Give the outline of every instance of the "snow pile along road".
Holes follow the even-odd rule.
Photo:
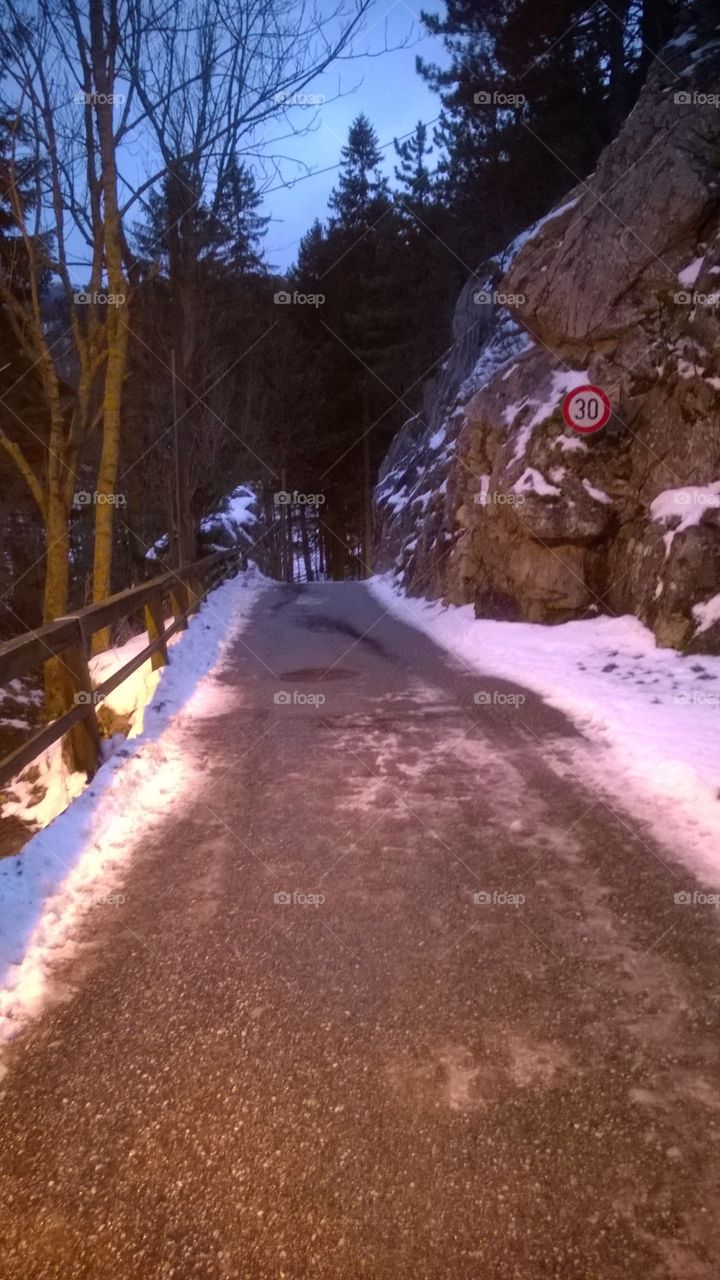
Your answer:
[[[0,1044],[15,1036],[23,1019],[38,1009],[46,986],[48,965],[70,951],[78,918],[97,905],[110,906],[122,889],[122,868],[150,826],[179,796],[188,796],[193,767],[183,730],[189,717],[202,714],[207,702],[217,700],[218,688],[210,673],[222,658],[229,644],[244,628],[251,609],[267,581],[254,567],[216,588],[172,647],[170,665],[153,674],[148,663],[116,692],[119,707],[134,711],[133,736],[128,738],[69,807],[29,841],[20,855],[0,860]],[[99,679],[132,656],[127,647],[101,655],[102,672],[96,672]],[[152,698],[143,710],[137,702],[144,689]],[[135,637],[129,647],[142,647],[142,638]]]
[[[369,583],[378,601],[402,621],[425,632],[470,669],[527,686],[573,719],[585,738],[584,745],[563,744],[584,784],[596,793],[606,795],[649,826],[656,838],[706,882],[720,888],[720,657],[684,657],[675,650],[658,647],[651,632],[634,617],[603,617],[553,626],[477,619],[471,606],[451,607],[399,594],[390,574]]]
[[[62,742],[55,742],[5,788],[7,796],[2,805],[2,818],[18,817],[30,828],[44,828],[58,816],[87,786],[84,772],[71,772],[63,758]],[[127,733],[118,732],[102,741],[106,759],[143,731],[145,713],[160,679],[160,672],[153,670],[148,662],[133,673],[104,700],[102,707],[125,722]],[[142,632],[122,645],[118,645],[91,658],[89,666],[93,689],[126,664],[148,644],[148,633]],[[176,633],[168,643],[170,648],[178,643],[182,633]],[[6,852],[0,846],[0,857]]]

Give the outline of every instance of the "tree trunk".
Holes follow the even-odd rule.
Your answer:
[[[302,505],[300,509],[300,528],[303,558],[307,583],[313,581],[313,572],[308,531],[306,506]]]
[[[363,406],[363,554],[363,571],[365,577],[370,577],[372,573],[373,551],[372,474],[370,448],[370,438],[367,387],[364,383]]]
[[[276,512],[272,495],[267,486],[263,484],[263,503],[266,529],[265,542],[267,549],[269,575],[276,579],[280,579],[278,558]]]
[[[280,508],[281,518],[282,577],[285,582],[292,583],[294,579],[294,572],[292,542],[292,515],[290,503],[283,503]],[[287,495],[287,469],[282,465],[281,470],[281,490]]]
[[[675,21],[674,7],[671,0],[644,0],[642,11],[641,30],[642,49],[641,56],[641,67],[644,75],[653,58],[668,39],[672,33]]]
[[[173,409],[176,426],[175,437],[176,449],[178,564],[186,564],[195,559],[195,528],[189,495],[189,455],[182,447],[182,438],[192,429],[190,387],[193,383],[193,361],[195,320],[197,309],[197,296],[192,228],[192,219],[196,203],[182,173],[170,171],[168,177],[168,267],[173,307]]]
[[[115,505],[118,498],[116,491],[120,452],[122,390],[127,356],[127,327],[124,313],[118,317],[109,336],[108,362],[104,390],[102,446],[96,488],[95,535],[93,566],[93,603],[99,603],[111,593],[114,520]],[[108,629],[96,633],[93,642],[93,652],[99,652],[110,647],[111,639]]]
[[[43,617],[45,623],[53,621],[66,613],[68,604],[69,576],[69,550],[68,507],[56,478],[49,487],[46,502],[46,560]],[[44,664],[45,714],[48,721],[57,718],[65,709],[65,684],[63,664],[61,658],[52,658]]]
[[[116,16],[112,3],[106,22],[104,0],[90,0],[89,14],[90,20],[93,80],[97,95],[94,105],[102,169],[103,223],[101,230],[104,245],[110,301],[106,304],[115,308],[108,315],[106,327],[108,349],[103,392],[103,441],[96,489],[95,536],[93,571],[93,603],[102,602],[111,592],[114,513],[120,452],[122,392],[127,361],[128,339],[126,310],[128,285],[123,272],[123,240],[117,193],[117,172],[113,114],[115,43],[117,39]],[[96,634],[93,640],[93,651],[98,652],[110,646],[110,635],[108,629]]]
[[[179,567],[195,559],[194,530],[190,509],[187,462],[181,446],[181,435],[183,426],[187,426],[188,400],[187,387],[178,381],[176,348],[174,344],[171,355],[173,431],[173,439],[175,530],[175,565]],[[184,352],[184,333],[181,315],[176,307],[174,313],[174,339],[180,351]]]

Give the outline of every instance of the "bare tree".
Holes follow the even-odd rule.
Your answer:
[[[67,610],[69,583],[69,517],[82,449],[95,428],[103,429],[96,488],[93,600],[103,599],[111,585],[114,503],[123,427],[123,383],[126,375],[135,277],[124,228],[131,210],[164,180],[169,193],[169,275],[174,303],[174,347],[179,389],[178,414],[185,418],[199,399],[191,388],[201,323],[196,291],[197,249],[192,233],[192,213],[201,199],[217,215],[238,155],[276,157],[283,138],[297,131],[293,106],[314,80],[336,60],[353,57],[353,43],[374,0],[341,0],[325,11],[299,0],[47,0],[0,0],[0,59],[5,113],[13,132],[8,197],[19,251],[4,260],[0,269],[0,296],[30,364],[38,370],[49,423],[41,468],[34,467],[22,447],[22,430],[2,430],[0,442],[26,481],[42,516],[46,538],[45,619],[52,619]],[[43,287],[53,278],[60,282],[69,328],[57,346],[49,338],[43,318]],[[192,539],[189,471],[183,464],[181,518],[188,548]],[[142,176],[133,168],[139,145],[152,159]],[[32,185],[32,200],[21,200],[21,179]],[[84,272],[82,299],[76,288],[78,269]],[[58,348],[62,349],[67,375],[62,376]]]
[[[352,42],[374,0],[342,0],[325,12],[300,0],[247,0],[242,6],[227,0],[181,0],[176,4],[131,5],[127,29],[126,71],[141,111],[125,125],[129,131],[143,128],[154,140],[159,163],[154,173],[131,189],[123,210],[126,214],[143,195],[163,181],[168,203],[167,268],[173,302],[173,339],[177,413],[183,424],[184,442],[198,429],[197,364],[205,333],[198,287],[198,254],[194,233],[196,209],[202,200],[210,217],[218,217],[239,155],[273,156],[283,137],[298,131],[292,109],[309,85],[337,59],[352,56]],[[192,556],[194,540],[190,447],[183,447],[180,462],[178,537],[180,560]],[[274,125],[279,136],[267,137],[268,126]]]
[[[99,0],[93,0],[88,14],[72,0],[54,4],[41,0],[31,7],[4,0],[0,9],[3,32],[0,58],[4,79],[5,111],[12,137],[6,198],[12,212],[16,241],[0,267],[0,295],[23,353],[39,373],[49,423],[40,472],[32,467],[22,445],[22,432],[4,430],[0,440],[26,480],[44,521],[46,540],[44,618],[49,621],[67,610],[69,581],[69,513],[78,483],[77,470],[81,449],[100,421],[110,436],[119,429],[119,395],[126,338],[124,315],[128,294],[122,270],[121,229],[117,202],[112,111],[115,78],[107,41],[112,40],[113,19],[106,23]],[[112,504],[97,504],[96,599],[106,591],[109,582],[108,533]],[[51,340],[44,320],[43,293],[48,279],[59,279],[68,323],[67,332]],[[87,250],[87,288],[77,292],[71,255],[83,242]],[[59,711],[62,698],[59,664],[49,664],[48,695],[50,713]],[[104,448],[99,485],[105,494],[112,492],[115,477]]]

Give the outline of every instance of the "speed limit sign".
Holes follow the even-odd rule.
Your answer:
[[[588,384],[575,388],[565,396],[562,407],[564,420],[569,427],[581,434],[590,434],[598,431],[606,425],[610,418],[612,411],[610,400],[604,391],[597,386]]]

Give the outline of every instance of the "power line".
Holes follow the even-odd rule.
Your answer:
[[[316,170],[262,192],[263,197],[277,191],[291,189],[299,182],[339,169],[342,165],[342,161],[335,164]],[[379,150],[384,150],[393,145],[395,141],[401,141],[414,135],[417,125],[412,130],[379,146]],[[442,117],[438,116],[429,121],[423,123],[426,128],[437,122]]]

